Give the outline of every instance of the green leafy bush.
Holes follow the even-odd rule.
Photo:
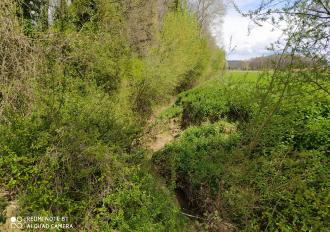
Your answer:
[[[329,159],[323,154],[317,151],[311,151],[293,152],[284,147],[275,149],[270,156],[262,156],[255,158],[245,158],[231,167],[225,177],[225,191],[221,193],[221,197],[225,214],[229,218],[242,230],[247,231],[255,230],[260,231],[268,230],[273,231],[326,231],[329,225],[326,219],[329,215],[327,204],[329,197],[327,190],[329,187],[327,180],[330,174],[326,167],[329,165]]]
[[[208,82],[192,90],[179,94],[175,106],[181,108],[181,125],[184,129],[190,125],[198,125],[205,121],[215,122],[222,119],[227,119],[234,122],[236,121],[245,122],[249,121],[253,117],[255,106],[254,102],[252,101],[251,90],[251,83],[239,84],[229,81],[222,82],[219,78]]]
[[[168,145],[164,149],[154,154],[153,161],[157,168],[158,172],[165,177],[168,182],[173,188],[183,192],[186,199],[191,207],[202,213],[206,211],[208,207],[214,207],[214,202],[211,202],[218,196],[220,189],[220,182],[225,171],[224,164],[230,158],[232,149],[236,146],[239,140],[239,135],[237,134],[235,125],[224,122],[219,122],[215,124],[208,124],[197,127],[192,127],[186,130],[178,140]]]
[[[149,174],[140,167],[136,167],[132,168],[124,168],[122,171],[122,179],[118,179],[114,186],[114,189],[102,199],[102,207],[96,209],[96,218],[95,223],[97,223],[96,228],[107,231],[116,229],[122,231],[177,231],[182,230],[184,223],[184,219],[179,213],[179,209],[172,201],[169,192],[164,191],[151,174]]]
[[[314,98],[302,94],[298,97],[284,102],[275,113],[271,120],[267,125],[262,134],[262,138],[259,145],[263,151],[267,151],[273,147],[282,144],[292,146],[298,150],[317,150],[325,152],[329,151],[329,129],[330,122],[329,99],[324,97],[318,98]]]
[[[138,133],[137,126],[132,118],[127,121],[120,115],[116,115],[116,107],[110,96],[95,84],[79,79],[59,81],[53,93],[51,102],[47,94],[39,96],[37,105],[31,115],[27,115],[23,118],[16,115],[11,115],[11,124],[1,123],[0,161],[1,181],[4,187],[20,194],[20,215],[42,215],[46,216],[57,215],[67,215],[75,226],[82,229],[86,227],[99,228],[96,219],[103,211],[100,225],[107,229],[119,229],[125,231],[148,230],[152,231],[168,229],[172,231],[183,225],[179,216],[177,208],[168,194],[158,187],[154,177],[141,169],[134,166],[145,161],[137,161],[132,164],[126,161],[133,157],[133,153],[131,145]],[[110,201],[116,211],[110,212],[104,212]],[[111,222],[105,221],[105,215]],[[132,203],[139,204],[133,207]],[[131,150],[131,155],[126,154]]]
[[[174,201],[145,166],[145,158],[134,154],[138,149],[136,142],[151,112],[153,105],[159,100],[168,98],[183,75],[194,65],[202,70],[200,58],[196,56],[195,52],[202,54],[206,41],[198,37],[198,27],[192,16],[171,13],[163,32],[161,46],[167,48],[168,43],[176,46],[176,50],[185,50],[168,54],[165,66],[161,62],[155,67],[150,62],[152,55],[162,61],[161,51],[150,51],[149,56],[143,57],[134,53],[130,46],[130,42],[123,29],[125,22],[121,3],[110,3],[106,1],[96,1],[91,4],[84,0],[75,2],[65,10],[65,15],[58,15],[53,28],[35,35],[39,39],[38,48],[42,53],[41,70],[37,79],[29,79],[28,86],[33,95],[32,100],[22,99],[25,107],[16,112],[8,105],[1,109],[0,142],[0,174],[1,186],[13,193],[20,202],[19,215],[24,216],[43,216],[66,215],[77,230],[161,231],[179,231],[185,224]],[[175,28],[170,28],[178,18],[188,33],[183,41],[173,41],[174,38],[166,33],[175,33],[180,24]],[[172,83],[157,91],[159,84],[158,73],[163,73],[162,80],[166,84],[170,77]],[[172,64],[183,58],[187,61],[172,73]],[[195,50],[187,52],[195,45]],[[202,73],[198,70],[196,76]]]
[[[159,152],[155,153],[153,159],[159,173],[167,179],[169,185],[182,191],[189,204],[187,208],[201,212],[218,213],[221,219],[232,222],[240,231],[326,231],[329,226],[328,218],[329,182],[330,173],[328,169],[329,163],[329,104],[328,97],[321,94],[317,96],[303,93],[285,98],[280,106],[275,109],[274,113],[263,129],[256,149],[251,152],[245,148],[246,142],[250,141],[254,128],[260,125],[276,100],[275,95],[270,97],[265,108],[259,106],[263,102],[253,93],[257,91],[252,83],[248,83],[239,87],[215,80],[189,91],[181,93],[175,105],[162,115],[166,118],[170,118],[187,115],[187,128],[179,138]],[[231,134],[211,133],[223,119],[237,121],[237,132]],[[230,117],[229,105],[241,105],[249,111],[249,121]],[[225,144],[231,144],[229,149],[225,149]],[[205,125],[206,120],[215,123]],[[256,110],[261,107],[260,113]],[[185,122],[183,117],[183,126]]]
[[[170,12],[164,16],[163,23],[161,30],[155,36],[154,43],[147,51],[147,55],[138,59],[133,57],[132,68],[132,78],[130,79],[131,87],[131,99],[133,103],[133,108],[136,112],[140,112],[145,116],[149,116],[153,106],[157,103],[167,100],[174,94],[192,87],[203,77],[207,69],[211,64],[212,52],[208,46],[208,42],[206,38],[200,35],[200,30],[196,18],[185,10],[177,12]],[[219,55],[215,60],[220,59]]]
[[[325,219],[330,215],[326,205],[329,199],[329,194],[327,190],[329,187],[327,180],[330,175],[328,168],[329,160],[324,154],[316,151],[303,151],[297,152],[282,153],[274,152],[270,158],[260,158],[255,161],[262,165],[257,164],[252,172],[253,176],[254,184],[260,192],[260,209],[256,211],[255,215],[262,214],[257,219],[260,229],[267,228],[270,230],[296,230],[319,231],[325,231],[329,224]]]

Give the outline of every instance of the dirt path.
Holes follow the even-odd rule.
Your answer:
[[[144,135],[141,140],[144,147],[153,152],[160,150],[167,144],[174,140],[181,132],[178,121],[178,119],[162,120],[159,119],[160,115],[167,109],[173,105],[175,101],[175,98],[172,98],[168,103],[161,107],[156,110],[153,115],[148,122],[148,125],[145,130]]]
[[[155,152],[162,149],[164,146],[174,140],[180,133],[180,129],[175,120],[171,120],[169,123],[169,125],[163,130],[157,131],[152,137],[146,145],[147,145],[147,148],[154,152]]]

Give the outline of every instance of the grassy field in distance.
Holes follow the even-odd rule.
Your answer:
[[[254,82],[258,80],[258,78],[262,72],[260,71],[255,71],[237,70],[229,70],[225,72],[223,77],[226,79],[230,79],[236,81],[250,81]]]

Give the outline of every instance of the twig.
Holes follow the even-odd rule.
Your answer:
[[[183,212],[179,212],[182,214],[189,217],[194,218],[201,219],[202,220],[206,220],[206,219],[201,217],[189,214]]]

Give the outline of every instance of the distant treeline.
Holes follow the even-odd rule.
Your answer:
[[[288,55],[284,54],[286,55],[273,55],[258,57],[247,60],[228,60],[227,63],[227,68],[231,70],[256,70],[271,69],[277,66],[278,68],[283,67],[285,67],[289,65],[292,65],[298,68],[308,66],[312,64],[312,61],[306,58],[300,56],[296,56]]]

